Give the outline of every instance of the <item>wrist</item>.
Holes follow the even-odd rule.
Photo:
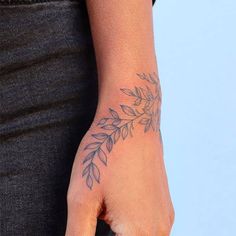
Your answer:
[[[136,75],[137,81],[133,80],[133,84],[130,83],[126,86],[122,83],[124,85],[110,90],[106,87],[107,93],[100,94],[97,109],[92,123],[89,130],[94,134],[98,134],[97,138],[108,138],[109,142],[113,144],[117,142],[120,139],[125,139],[131,136],[140,137],[142,138],[144,133],[148,133],[147,137],[155,138],[156,135],[160,136],[159,128],[160,130],[161,104],[161,90],[158,77],[155,73],[151,74],[140,73]]]
[[[102,113],[107,110],[108,107],[115,108],[120,107],[121,104],[131,105],[134,109],[139,109],[144,107],[146,108],[154,102],[157,102],[159,107],[161,106],[161,99],[162,95],[161,92],[161,88],[159,78],[157,72],[153,72],[149,73],[139,72],[141,73],[134,73],[131,75],[122,78],[112,80],[107,79],[104,81],[99,79],[99,92],[97,108],[97,113]]]

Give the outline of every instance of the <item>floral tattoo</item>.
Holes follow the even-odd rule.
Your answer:
[[[109,116],[103,118],[96,124],[102,131],[91,135],[95,140],[95,141],[85,146],[84,151],[88,151],[87,155],[82,159],[83,169],[82,176],[85,180],[88,188],[92,189],[95,182],[100,183],[100,171],[96,163],[99,160],[104,166],[107,166],[108,155],[112,150],[114,145],[120,140],[125,140],[128,136],[133,137],[132,131],[134,128],[135,124],[143,126],[145,133],[151,130],[155,132],[159,132],[161,138],[160,127],[161,90],[160,83],[157,73],[153,72],[148,74],[144,73],[138,74],[137,72],[137,77],[145,82],[145,86],[139,87],[135,86],[133,89],[123,88],[120,89],[122,93],[132,98],[132,103],[130,106],[122,104],[120,105],[121,111],[120,113],[109,107]]]

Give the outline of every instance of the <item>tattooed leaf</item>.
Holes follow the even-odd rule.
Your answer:
[[[114,144],[119,140],[121,131],[119,130],[121,129],[117,129],[117,130],[114,134]]]
[[[99,183],[100,181],[100,172],[97,166],[93,163],[92,166],[92,171],[94,179]]]
[[[152,93],[152,92],[148,86],[146,86],[147,90],[147,95],[149,99],[153,99],[154,97]]]
[[[150,101],[146,101],[145,105],[144,106],[144,110],[145,108],[144,112],[148,114],[151,112],[148,110],[148,109],[151,103]]]
[[[138,87],[135,86],[135,92],[137,96],[137,97],[141,97],[141,93]]]
[[[151,121],[150,119],[149,121],[145,126],[144,132],[146,132],[150,129]]]
[[[131,91],[133,90],[127,89],[120,89],[122,92],[129,96],[135,96],[135,94]]]
[[[103,118],[96,124],[99,125],[103,125],[107,122],[108,118]]]
[[[145,125],[149,122],[149,119],[145,118],[142,118],[139,122],[140,124]]]
[[[88,175],[90,168],[90,164],[83,170],[82,175],[83,178],[87,173]]]
[[[155,93],[158,97],[158,86],[155,86]]]
[[[158,108],[156,110],[156,115],[159,116],[160,116],[161,110],[162,109]]]
[[[149,82],[150,84],[151,82],[149,76],[146,74],[145,75],[145,80]]]
[[[140,74],[136,73],[139,77],[140,79],[144,80],[145,78],[144,74]]]
[[[139,112],[136,108],[135,110],[136,114],[141,115],[144,113]]]
[[[162,101],[162,95],[160,90],[158,90],[157,93],[158,93],[157,95],[157,99],[161,105]]]
[[[94,149],[98,148],[101,144],[100,142],[95,142],[88,144],[84,149],[84,150],[89,149]]]
[[[106,139],[108,135],[105,133],[99,133],[95,134],[92,134],[93,137],[97,139],[102,140]]]
[[[145,108],[148,108],[150,106],[150,102],[148,100],[145,104]],[[147,112],[147,111],[146,110],[146,112]]]
[[[134,129],[133,122],[131,122],[130,127],[132,129]]]
[[[118,119],[119,119],[119,117],[118,113],[114,110],[113,109],[109,108],[109,110],[113,118]]]
[[[134,112],[133,108],[130,107],[125,105],[120,105],[124,113],[130,116],[136,116],[135,111]]]
[[[156,79],[154,79],[153,74],[152,76],[149,72],[149,76],[150,82],[152,82],[154,84],[158,83],[156,81]]]
[[[160,126],[160,116],[158,116],[157,119],[156,123],[156,127],[159,128]]]
[[[147,97],[145,89],[140,87],[140,89],[145,99],[147,99]]]
[[[98,152],[98,156],[101,161],[104,165],[107,165],[107,156],[105,152],[101,149],[99,149]]]
[[[119,119],[117,119],[115,120],[111,123],[115,126],[119,125],[121,122],[121,120]]]
[[[91,190],[93,186],[93,180],[91,176],[89,175],[87,175],[86,182],[87,185]]]
[[[149,116],[151,116],[152,115],[150,109],[151,105],[152,107],[151,102],[146,102],[144,107],[143,108],[144,113],[148,115]]]
[[[88,161],[94,158],[94,154],[95,156],[96,151],[93,151],[89,153],[83,160],[83,164]]]
[[[150,126],[151,126],[153,131],[155,131],[155,121],[152,117],[150,124]]]
[[[138,106],[141,104],[142,99],[141,98],[137,98],[139,99],[136,99],[133,105]]]
[[[129,132],[130,136],[133,137],[132,130],[132,125],[130,125]]]
[[[128,133],[128,125],[126,124],[122,129],[122,138],[125,139],[127,137]]]
[[[111,137],[110,136],[107,140],[106,145],[106,149],[107,147],[108,152],[111,152],[113,145],[113,141]]]
[[[100,128],[102,128],[108,130],[115,130],[117,127],[115,125],[109,124],[107,125],[105,125]]]
[[[148,77],[147,74],[143,73],[141,74],[139,74],[139,78],[143,80],[145,80],[149,82],[150,82]]]

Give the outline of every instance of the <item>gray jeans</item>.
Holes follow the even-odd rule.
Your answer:
[[[95,112],[97,101],[97,71],[93,45],[85,2],[81,0],[76,1],[32,0],[0,0],[0,236],[64,236],[66,227],[67,209],[66,197],[72,165],[78,146],[81,140],[91,123]],[[99,220],[96,235],[103,236],[113,235],[109,227]]]

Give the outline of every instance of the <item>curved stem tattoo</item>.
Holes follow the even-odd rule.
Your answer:
[[[89,152],[83,159],[82,163],[84,167],[82,173],[82,177],[86,179],[86,184],[89,189],[92,189],[94,182],[100,183],[100,171],[95,161],[97,159],[105,166],[107,166],[107,155],[112,151],[113,147],[121,138],[125,140],[128,136],[133,137],[132,131],[134,128],[134,123],[144,126],[144,132],[151,130],[158,132],[160,132],[160,125],[161,91],[160,82],[157,74],[155,72],[147,74],[146,73],[136,74],[140,80],[144,80],[146,84],[145,87],[139,87],[135,86],[133,89],[121,88],[121,92],[128,96],[132,97],[134,100],[131,106],[129,106],[122,104],[120,105],[122,113],[126,117],[121,117],[118,112],[111,108],[109,108],[110,116],[102,118],[96,125],[103,131],[91,135],[96,141],[85,146],[84,150]],[[152,84],[152,89],[148,86]]]

